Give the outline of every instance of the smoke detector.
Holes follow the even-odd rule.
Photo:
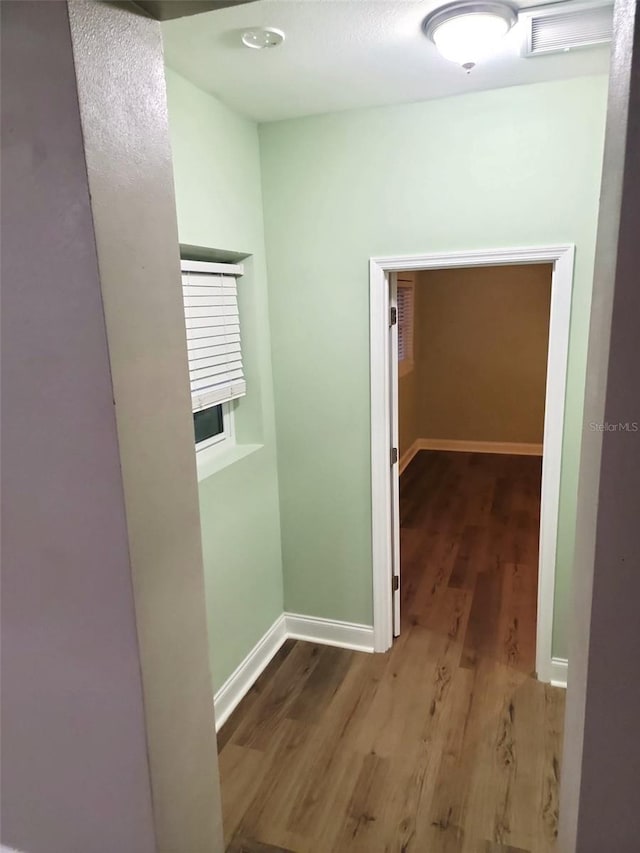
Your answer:
[[[274,27],[252,27],[242,32],[241,37],[241,42],[245,47],[253,49],[268,49],[277,47],[283,43],[285,36],[283,31]]]

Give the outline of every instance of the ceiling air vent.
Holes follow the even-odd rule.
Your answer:
[[[566,51],[572,49],[610,43],[612,36],[612,21],[613,5],[608,4],[565,4],[532,10],[524,10],[520,14],[520,18],[525,20],[527,35],[524,53],[526,57]]]

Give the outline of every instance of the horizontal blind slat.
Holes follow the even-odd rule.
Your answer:
[[[188,318],[185,317],[185,322],[189,321],[192,325],[186,328],[208,328],[212,329],[212,334],[220,333],[215,330],[219,329],[235,327],[239,330],[239,317],[234,317]],[[208,319],[208,322],[203,322]]]
[[[199,294],[184,294],[182,303],[186,306],[193,305],[197,306],[208,305],[221,305],[237,306],[237,298],[233,295],[219,292],[215,293],[208,292],[204,292]]]
[[[231,374],[238,370],[242,370],[242,359],[236,355],[233,359],[225,362],[211,363],[200,368],[196,367],[190,370],[190,381],[203,380],[211,379],[211,385],[223,381],[218,378],[226,373]]]
[[[204,345],[203,342],[210,338],[213,340],[214,338],[221,339],[225,337],[226,333],[220,334],[210,327],[206,325],[200,325],[187,329],[187,339],[188,345],[199,346]],[[230,329],[228,336],[232,339],[234,335],[239,335],[239,327],[235,326]]]
[[[204,316],[209,315],[216,316],[221,313],[225,316],[232,314],[237,314],[237,303],[233,298],[227,297],[207,297],[205,300],[199,300],[190,298],[184,302],[186,316]]]
[[[219,359],[223,362],[242,361],[242,355],[238,346],[231,348],[224,347],[212,348],[208,348],[196,351],[191,354],[195,357],[191,358],[189,367],[190,371],[200,369],[207,366],[209,359]]]
[[[235,399],[242,396],[246,393],[246,382],[243,380],[237,380],[224,388],[216,388],[193,392],[192,396],[193,404],[193,410],[198,411],[219,403]]]
[[[192,392],[208,388],[223,387],[236,380],[243,379],[243,372],[240,368],[233,371],[229,371],[217,381],[212,377],[197,379],[193,379],[190,384]]]
[[[198,309],[189,309],[189,314],[185,317],[188,328],[190,323],[201,326],[206,324],[202,322],[208,319],[213,320],[221,316],[225,318],[228,324],[234,323],[238,324],[238,318],[236,314],[231,314],[226,315],[222,313],[217,315],[213,315],[205,310],[201,313],[199,313]],[[214,323],[209,323],[206,325],[218,325]]]
[[[225,369],[234,361],[242,364],[241,354],[237,351],[233,353],[222,352],[217,354],[196,359],[191,362],[190,369],[190,374],[192,377],[204,370],[210,370],[210,374],[213,375],[213,368],[221,367]]]
[[[241,352],[239,337],[235,340],[227,338],[218,342],[214,342],[209,339],[202,339],[192,342],[204,344],[201,346],[188,346],[189,360],[194,362],[197,360],[226,352]]]
[[[213,273],[185,272],[181,273],[182,283],[185,284],[210,286],[222,286],[232,288],[237,288],[237,284],[236,277],[227,275]]]
[[[214,295],[237,296],[237,293],[235,288],[218,287],[204,284],[196,286],[190,283],[183,286],[183,296],[188,297]]]
[[[182,282],[183,291],[191,288],[195,292],[202,290],[215,290],[221,293],[237,295],[237,286],[234,279],[229,281],[223,277],[207,275],[182,275]]]

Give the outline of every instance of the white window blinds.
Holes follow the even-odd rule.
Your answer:
[[[182,280],[193,412],[245,395],[246,391],[242,360],[240,326],[237,296],[236,275],[241,274],[242,268],[237,266],[199,262],[182,262]]]
[[[398,346],[398,361],[413,361],[414,294],[413,286],[404,285],[398,282],[397,291],[397,306]]]

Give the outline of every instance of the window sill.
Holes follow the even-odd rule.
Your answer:
[[[246,457],[263,448],[263,444],[240,444],[225,449],[196,460],[197,464],[197,475],[199,483]],[[207,454],[205,449],[202,453]]]
[[[399,378],[401,378],[413,371],[414,367],[414,362],[406,360],[399,362],[398,373]]]

